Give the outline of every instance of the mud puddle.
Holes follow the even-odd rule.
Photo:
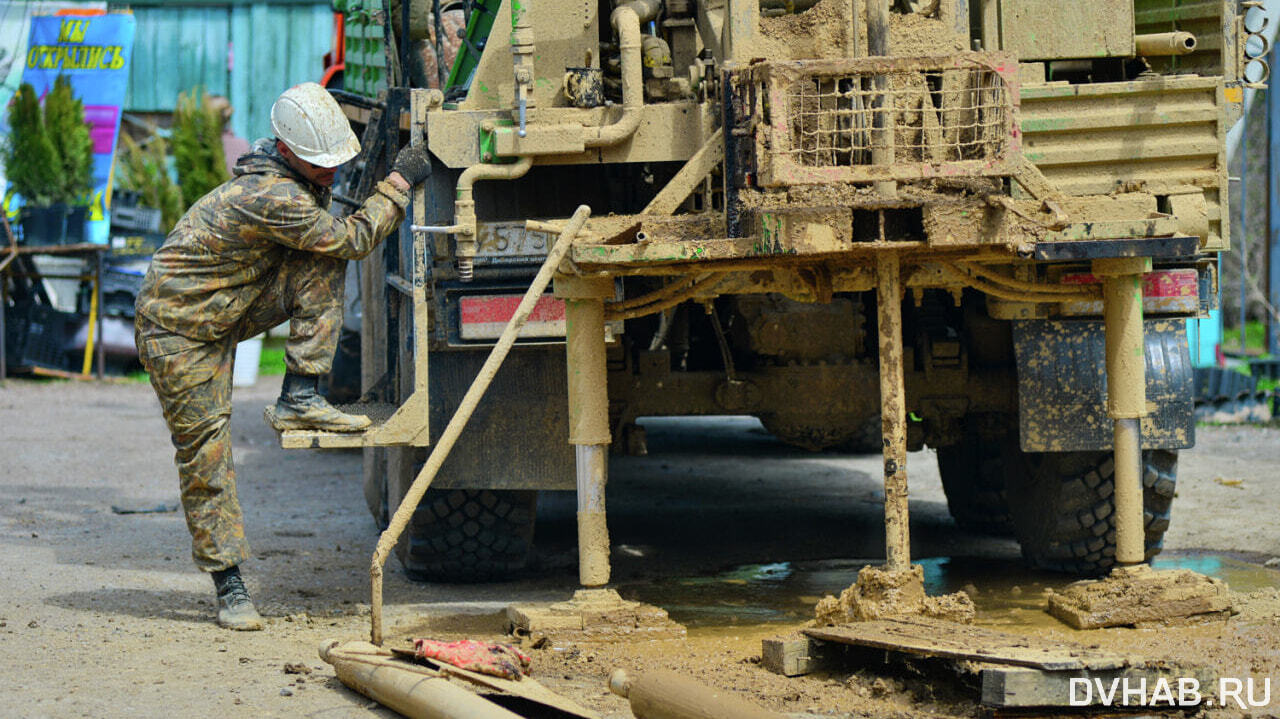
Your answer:
[[[673,620],[685,625],[694,636],[769,634],[812,619],[814,605],[825,594],[836,594],[856,581],[859,569],[878,560],[835,559],[829,560],[742,565],[714,575],[671,578],[653,582],[620,584],[617,588],[624,598],[653,604],[667,610]],[[1054,573],[1033,571],[1011,561],[955,557],[932,557],[914,560],[923,567],[926,592],[933,596],[965,590],[976,604],[978,625],[1036,633],[1047,630],[1070,631],[1044,611],[1046,589],[1062,589],[1073,580]],[[445,605],[414,612],[393,626],[388,634],[400,638],[413,636],[454,637],[502,635],[507,616],[491,602]],[[1186,551],[1162,555],[1153,562],[1155,569],[1188,569],[1225,580],[1233,591],[1240,593],[1280,587],[1280,571],[1255,564],[1242,557],[1210,552]]]
[[[856,581],[859,569],[880,560],[836,559],[831,560],[743,565],[715,575],[675,578],[643,584],[623,585],[618,588],[625,597],[666,608],[672,619],[699,633],[716,633],[729,629],[739,631],[811,620],[814,604],[825,594],[836,594]],[[1010,561],[952,557],[933,557],[914,560],[924,568],[926,591],[932,596],[966,590],[976,604],[979,625],[1011,629],[1065,629],[1063,625],[1043,611],[1045,590],[1063,588],[1073,580],[1058,574],[1033,571]],[[1233,591],[1242,593],[1280,586],[1280,572],[1236,557],[1210,552],[1181,552],[1161,556],[1152,563],[1156,569],[1185,568],[1224,580]]]

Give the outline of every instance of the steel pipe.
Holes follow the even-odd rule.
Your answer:
[[[1115,460],[1114,474],[1116,529],[1116,560],[1118,564],[1129,565],[1141,563],[1145,558],[1145,537],[1140,434],[1140,419],[1115,419],[1113,432]]]
[[[473,190],[475,182],[483,180],[513,180],[524,176],[533,165],[532,157],[522,156],[513,164],[495,164],[483,163],[470,166],[460,174],[456,185],[455,222],[453,226],[440,229],[453,229],[456,236],[456,255],[459,277],[463,282],[472,280],[474,256],[477,250],[476,238],[477,232],[477,222]]]
[[[872,163],[881,166],[892,165],[895,154],[894,143],[893,102],[889,95],[888,74],[878,73],[870,80],[876,93],[872,102]],[[869,56],[882,57],[889,55],[889,27],[890,5],[889,0],[866,0],[866,27]],[[874,185],[876,192],[885,197],[897,197],[897,184],[893,181],[876,181]]]
[[[586,587],[599,587],[607,584],[610,577],[610,553],[605,504],[605,490],[607,482],[607,445],[611,442],[608,408],[604,299],[614,295],[614,283],[611,277],[589,278],[562,276],[556,280],[555,295],[565,300],[566,326],[566,351],[569,416],[569,442],[575,445],[580,584]]]
[[[617,122],[605,126],[584,128],[584,146],[589,147],[602,147],[617,144],[632,136],[639,127],[641,110],[643,103],[643,80],[641,18],[633,2],[616,8],[610,16],[611,24],[618,36],[622,78],[623,109],[622,116]]]
[[[1190,32],[1178,31],[1173,32],[1135,35],[1135,50],[1138,56],[1148,57],[1165,56],[1178,56],[1193,53],[1197,46],[1197,37]]]
[[[900,259],[897,254],[885,252],[877,255],[877,290],[880,382],[883,446],[884,503],[887,569],[891,572],[905,572],[910,570],[910,545],[908,519],[908,504],[905,395],[904,380],[901,300],[902,296]]]
[[[407,717],[418,719],[519,719],[518,715],[455,684],[429,668],[394,659],[390,652],[364,642],[341,643],[337,640],[329,640],[319,648],[320,659],[332,665],[339,680],[349,688]]]
[[[1113,433],[1116,546],[1116,562],[1121,565],[1139,564],[1145,560],[1145,545],[1140,418],[1146,414],[1145,373],[1146,363],[1141,283],[1142,272],[1150,271],[1151,260],[1143,258],[1115,258],[1093,262],[1093,272],[1103,279],[1107,395],[1108,414],[1114,421]]]

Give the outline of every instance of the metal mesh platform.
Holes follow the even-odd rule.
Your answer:
[[[387,421],[396,412],[396,405],[385,403],[354,403],[337,406],[341,411],[351,414],[362,414],[368,416],[372,423],[368,429],[360,432],[330,432],[314,430],[277,430],[281,447],[287,449],[355,448],[374,445],[371,438],[373,432]],[[268,415],[274,411],[274,407],[268,407],[266,411]]]
[[[970,160],[995,160],[1004,154],[1009,138],[1004,129],[1009,107],[1007,90],[998,73],[982,67],[941,70],[910,70],[882,72],[883,91],[875,87],[876,77],[855,73],[813,75],[793,82],[785,90],[787,124],[790,130],[789,147],[785,152],[795,164],[814,167],[873,165],[874,134],[873,121],[881,103],[896,115],[891,146],[892,163],[951,162]]]
[[[756,178],[762,187],[955,177],[1010,175],[1020,154],[1017,114],[1016,62],[1001,53],[967,53],[937,58],[898,57],[759,63],[743,71],[733,82],[735,132],[753,132]]]

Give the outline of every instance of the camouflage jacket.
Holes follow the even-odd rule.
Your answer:
[[[312,184],[289,168],[270,140],[259,140],[234,168],[234,177],[197,201],[178,222],[160,249],[155,253],[136,302],[136,312],[172,332],[201,341],[216,341],[229,333],[263,289],[260,279],[271,273],[291,249],[348,259],[362,259],[401,222],[409,197],[384,179],[358,210],[340,220],[327,211],[331,191]]]

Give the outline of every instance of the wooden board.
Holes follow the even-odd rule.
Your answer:
[[[1195,678],[1201,687],[1210,687],[1214,680],[1208,671],[1199,667],[1128,668],[1103,670],[1047,671],[1026,667],[1016,667],[988,664],[975,664],[968,669],[979,674],[981,681],[981,702],[984,706],[1000,708],[1017,708],[1081,706],[1080,702],[1090,698],[1095,706],[1101,704],[1101,693],[1109,690],[1114,682],[1120,687],[1144,688],[1143,702],[1148,702],[1161,680],[1177,695],[1179,678]],[[1116,706],[1123,706],[1123,693],[1116,691]],[[1084,679],[1089,685],[1088,689],[1078,684]],[[1133,697],[1135,708],[1140,708],[1137,698]],[[1073,679],[1077,684],[1073,693]],[[1072,705],[1073,698],[1078,702]]]
[[[822,647],[824,643],[803,635],[796,634],[787,636],[762,639],[761,665],[768,671],[788,677],[804,675],[821,669],[827,664],[824,660]]]
[[[994,630],[921,618],[906,619],[885,619],[832,627],[804,629],[803,634],[818,640],[875,648],[915,655],[1030,667],[1044,670],[1119,669],[1128,665],[1125,658],[1072,644],[1032,638]]]
[[[316,430],[293,430],[277,431],[282,449],[358,448],[372,445],[371,434],[395,412],[395,405],[380,403],[358,403],[338,406],[341,411],[352,414],[363,414],[370,417],[372,424],[367,430],[360,432],[328,432]],[[274,412],[273,408],[268,406],[267,413]]]

